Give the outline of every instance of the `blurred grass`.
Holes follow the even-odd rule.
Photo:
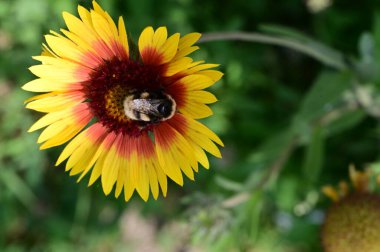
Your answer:
[[[185,182],[184,188],[171,186],[167,197],[144,204],[137,198],[129,202],[104,197],[99,185],[87,189],[86,183],[76,184],[76,178],[64,173],[64,167],[52,168],[61,148],[40,152],[36,143],[37,134],[26,134],[27,129],[39,115],[23,109],[23,101],[30,95],[20,90],[22,84],[33,78],[26,68],[34,63],[30,56],[39,54],[44,33],[64,27],[61,11],[75,12],[77,3],[90,7],[90,1],[44,0],[0,0],[0,222],[0,251],[66,251],[75,249],[81,251],[224,251],[319,251],[319,229],[327,202],[319,197],[319,188],[326,183],[334,183],[346,177],[348,164],[352,162],[361,166],[378,161],[379,117],[376,110],[379,106],[379,89],[380,15],[380,1],[363,0],[358,9],[356,2],[334,1],[331,6],[317,13],[311,11],[304,1],[293,0],[279,1],[203,1],[197,0],[159,1],[99,1],[114,18],[120,15],[125,17],[128,29],[136,39],[144,27],[166,25],[171,33],[237,31],[255,32],[264,24],[275,24],[292,28],[344,53],[351,68],[341,72],[329,68],[297,52],[267,45],[233,41],[203,43],[196,57],[205,58],[210,62],[220,63],[226,77],[212,88],[220,101],[212,107],[216,115],[203,121],[219,134],[225,143],[222,160],[211,159],[211,171],[200,170],[195,183]],[[357,101],[355,85],[361,93],[361,100]]]

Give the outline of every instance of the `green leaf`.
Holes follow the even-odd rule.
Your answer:
[[[252,172],[246,180],[245,185],[248,190],[254,190],[267,184],[273,184],[277,178],[278,172],[282,169],[280,168],[286,164],[288,158],[288,154],[291,154],[294,145],[298,144],[297,138],[291,128],[274,135],[270,138],[248,158],[248,162],[253,166],[257,168]],[[273,170],[273,166],[278,166],[274,172]]]
[[[375,61],[375,63],[378,70],[379,66],[378,59],[380,59],[380,12],[377,12],[374,16],[373,32],[374,48],[374,58],[378,60]],[[378,81],[376,82],[380,82],[380,71],[376,71],[376,75],[375,79]]]
[[[362,110],[356,110],[352,111],[349,111],[343,114],[338,118],[326,126],[325,131],[327,136],[331,136],[346,130],[353,128],[363,121],[367,116],[366,113]]]
[[[371,33],[365,32],[360,36],[359,43],[358,47],[359,51],[362,61],[371,62],[375,61],[374,60],[374,57],[375,43],[374,39]]]
[[[373,34],[374,38],[375,50],[376,48],[375,57],[377,59],[379,59],[380,55],[380,12],[377,12],[374,17]]]
[[[311,140],[307,148],[305,158],[303,169],[304,176],[308,182],[313,183],[318,180],[323,165],[324,137],[324,127],[315,127],[312,135]]]
[[[252,241],[256,241],[258,237],[260,229],[260,223],[264,206],[265,200],[263,192],[260,190],[256,190],[258,191],[253,192],[250,197],[248,201],[241,205],[237,214],[234,221],[236,223],[233,232],[236,236],[236,241],[241,242],[245,237]],[[247,237],[240,236],[242,231]]]
[[[351,85],[351,74],[347,73],[333,72],[323,72],[319,76],[302,102],[300,109],[296,116],[296,120],[300,120],[310,122],[317,119],[323,115],[331,110],[342,102],[343,95],[344,91],[348,90]]]
[[[282,174],[281,178],[276,184],[276,188],[274,188],[274,191],[273,196],[277,206],[282,210],[291,212],[292,211],[299,200],[298,195],[301,179],[300,180],[297,176],[286,174]]]
[[[285,130],[276,134],[275,134],[264,142],[260,147],[253,152],[251,156],[248,157],[248,162],[253,165],[256,165],[260,167],[265,167],[277,159],[279,155],[288,144],[293,140],[294,136],[293,132],[289,129]]]
[[[375,81],[378,67],[375,56],[375,43],[374,38],[371,33],[366,32],[361,35],[359,41],[358,48],[360,55],[360,61],[356,65],[356,69],[360,82],[365,83]]]
[[[235,192],[241,192],[244,188],[243,184],[238,182],[236,182],[232,180],[227,178],[220,175],[217,175],[215,178],[215,180],[216,184],[217,184],[224,189]]]

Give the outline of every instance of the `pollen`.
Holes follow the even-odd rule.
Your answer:
[[[128,94],[128,89],[122,88],[121,85],[116,85],[108,91],[105,95],[105,104],[106,112],[108,115],[110,117],[121,123],[127,123],[129,120],[127,116],[125,116],[123,109],[123,102],[125,98]]]

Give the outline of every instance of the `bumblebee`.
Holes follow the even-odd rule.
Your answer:
[[[157,123],[155,122],[163,121],[167,120],[174,116],[176,109],[176,103],[174,99],[169,95],[161,91],[150,92],[148,91],[136,92],[138,91],[133,91],[128,94],[123,102],[125,115],[132,120],[139,121]]]

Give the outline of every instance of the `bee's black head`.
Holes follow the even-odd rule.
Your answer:
[[[160,104],[157,109],[158,109],[159,113],[165,118],[170,116],[172,112],[172,105],[173,105],[171,100],[166,100]]]

